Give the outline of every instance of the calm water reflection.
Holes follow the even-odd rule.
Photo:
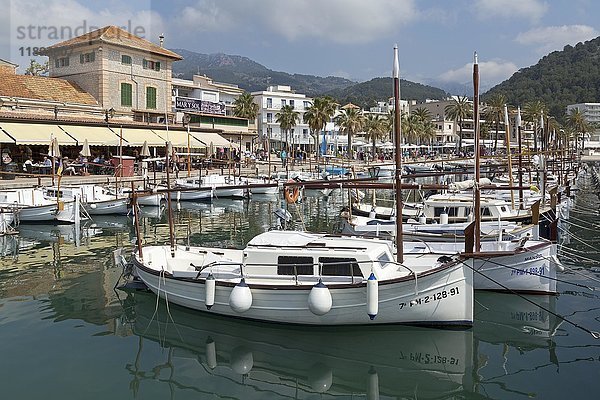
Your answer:
[[[203,398],[262,399],[289,398],[293,399],[500,398],[592,398],[600,387],[600,348],[593,338],[551,314],[556,312],[585,327],[600,330],[598,296],[584,289],[559,283],[560,297],[533,296],[526,299],[542,305],[546,311],[514,295],[476,294],[476,321],[473,329],[460,331],[399,327],[306,329],[218,318],[173,306],[168,308],[149,293],[114,291],[122,271],[114,266],[112,251],[120,246],[132,250],[135,236],[130,217],[97,217],[79,233],[71,227],[21,226],[19,235],[0,238],[0,373],[3,383],[4,398],[169,399]],[[276,197],[258,197],[248,201],[217,200],[213,204],[181,203],[174,212],[178,241],[220,246],[241,247],[253,236],[276,225],[273,211],[282,204]],[[328,198],[308,194],[301,205],[289,208],[295,221],[292,225],[315,231],[336,232],[340,207],[347,203],[347,193],[336,191]],[[165,243],[169,235],[166,215],[159,209],[144,208],[140,224],[146,243]],[[588,278],[573,274],[561,274],[561,279],[594,286]],[[594,274],[588,265],[583,271]]]

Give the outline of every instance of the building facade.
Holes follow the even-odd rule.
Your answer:
[[[162,42],[158,45],[134,35],[118,27],[108,26],[48,47],[41,53],[49,57],[49,76],[64,79],[74,83],[93,96],[104,110],[111,110],[111,114],[123,118],[146,122],[157,122],[164,121],[165,117],[174,118],[171,109],[172,63],[183,58],[177,54],[162,47]]]
[[[573,109],[578,109],[583,115],[585,119],[590,125],[595,126],[600,126],[600,103],[578,103],[576,104],[567,105],[566,109],[567,115],[571,113]],[[588,140],[596,142],[600,141],[600,129],[594,129],[586,140]]]
[[[292,148],[299,148],[306,151],[313,151],[315,143],[310,133],[308,124],[304,122],[304,114],[306,110],[312,103],[312,99],[303,94],[295,93],[290,86],[278,85],[268,87],[265,91],[253,92],[254,100],[259,106],[257,130],[261,140],[270,142],[269,148],[278,151],[286,147],[286,143]],[[292,128],[289,133],[282,131],[279,125],[276,121],[276,116],[284,105],[289,105],[294,107],[294,111],[298,112],[299,116],[296,126]]]

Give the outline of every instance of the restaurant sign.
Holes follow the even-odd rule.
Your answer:
[[[185,97],[181,97],[177,96],[175,105],[176,109],[180,110],[189,111],[193,111],[206,114],[226,115],[224,104],[207,101],[205,101],[198,99]]]

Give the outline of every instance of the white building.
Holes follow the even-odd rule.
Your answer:
[[[270,143],[270,148],[276,150],[282,149],[288,141],[290,149],[299,147],[303,150],[312,151],[314,143],[313,137],[311,137],[308,124],[304,122],[304,112],[312,103],[312,99],[303,94],[295,93],[290,86],[280,85],[269,86],[265,91],[253,92],[254,100],[259,106],[258,121],[257,127],[259,135],[264,141],[268,140]],[[279,124],[276,123],[276,115],[281,109],[285,105],[293,106],[295,111],[299,113],[299,118],[295,127],[287,134],[281,130]]]
[[[172,78],[172,107],[175,114],[177,123],[183,123],[185,113],[190,116],[190,123],[192,127],[196,126],[207,129],[217,129],[222,131],[222,136],[236,144],[240,144],[243,150],[252,150],[256,137],[256,126],[255,121],[250,121],[233,116],[233,103],[245,91],[236,85],[216,82],[204,75],[194,75],[192,80],[187,80],[176,78]]]
[[[571,111],[575,109],[579,109],[582,113],[586,121],[590,124],[600,125],[600,103],[579,103],[567,105],[566,109],[567,115],[571,113]],[[596,141],[600,141],[600,135],[598,130],[593,131],[588,139],[587,137],[586,140]]]

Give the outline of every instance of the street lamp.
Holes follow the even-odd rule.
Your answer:
[[[110,107],[112,108],[105,110],[105,121],[108,125],[109,122],[109,119],[113,118],[115,114],[115,112],[114,108]]]

